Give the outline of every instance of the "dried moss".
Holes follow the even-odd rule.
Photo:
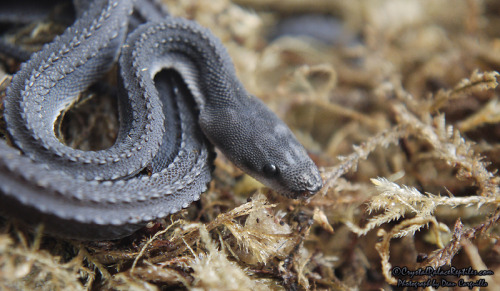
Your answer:
[[[465,277],[469,280],[485,279],[493,291],[500,283],[500,256],[498,248],[500,208],[498,167],[500,148],[498,69],[500,65],[498,31],[500,4],[492,0],[440,0],[312,1],[237,0],[238,6],[227,0],[166,1],[173,14],[195,19],[212,30],[223,40],[234,60],[239,75],[249,90],[261,98],[290,125],[321,168],[326,187],[307,202],[287,200],[269,190],[260,190],[247,202],[248,193],[259,187],[219,155],[216,161],[215,179],[200,202],[124,240],[98,243],[67,242],[48,237],[29,236],[7,221],[0,237],[0,288],[84,289],[155,290],[168,287],[195,289],[388,289],[398,281],[391,271],[393,266],[406,266],[411,270],[427,266],[451,266],[494,270],[494,276]],[[330,45],[306,38],[284,37],[271,41],[266,37],[279,19],[306,12],[332,14],[340,19],[349,41]],[[414,280],[428,280],[425,276]]]

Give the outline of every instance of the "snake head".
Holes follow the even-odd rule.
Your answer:
[[[321,189],[323,184],[320,174],[316,165],[312,162],[303,146],[298,142],[285,124],[275,125],[274,131],[282,131],[281,135],[276,134],[274,140],[267,140],[261,149],[262,157],[264,157],[263,161],[250,162],[250,166],[244,165],[239,167],[245,170],[251,175],[264,184],[272,188],[281,194],[287,197],[297,199],[305,199],[313,195]],[[278,129],[283,126],[286,128]],[[279,145],[287,145],[284,147]]]
[[[309,157],[305,149],[297,140],[286,124],[282,121],[255,96],[245,96],[245,98],[237,98],[240,102],[233,102],[217,108],[217,110],[212,110],[217,106],[208,106],[200,112],[200,124],[203,131],[210,141],[217,147],[237,166],[267,186],[287,197],[297,199],[306,199],[320,190],[323,184],[318,168]]]

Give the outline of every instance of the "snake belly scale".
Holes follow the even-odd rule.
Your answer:
[[[81,239],[113,239],[129,235],[149,221],[178,211],[198,199],[210,180],[213,156],[210,146],[215,145],[236,165],[265,184],[286,196],[293,198],[309,197],[321,188],[322,181],[317,168],[286,125],[258,99],[247,92],[236,76],[232,62],[221,42],[206,29],[192,21],[168,16],[160,21],[149,21],[130,31],[129,18],[133,11],[134,0],[95,0],[64,33],[31,57],[14,76],[4,101],[4,116],[9,134],[17,149],[8,145],[4,140],[0,140],[0,211],[32,223],[45,222],[47,231],[62,236]],[[81,92],[98,80],[118,60],[120,70],[118,99],[120,120],[120,128],[114,145],[108,149],[96,151],[84,151],[71,148],[60,142],[55,134],[54,125],[62,111],[75,102]],[[146,166],[151,173],[143,173]]]

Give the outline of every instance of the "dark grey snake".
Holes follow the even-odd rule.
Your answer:
[[[266,185],[291,198],[307,198],[322,188],[322,181],[317,168],[286,125],[258,99],[247,92],[236,76],[233,65],[224,47],[207,29],[192,21],[171,17],[158,21],[149,21],[128,33],[129,19],[133,9],[133,0],[96,0],[64,33],[31,57],[14,76],[4,101],[4,116],[9,134],[18,150],[0,139],[0,210],[31,223],[45,222],[47,231],[63,236],[84,239],[112,239],[129,235],[149,221],[175,212],[197,200],[211,178],[212,158],[210,144],[215,145],[236,165]],[[55,135],[54,126],[60,113],[73,103],[79,94],[107,72],[119,58],[121,93],[119,97],[120,129],[115,144],[106,150],[86,151],[74,149],[62,143]],[[147,166],[149,174],[143,171]]]

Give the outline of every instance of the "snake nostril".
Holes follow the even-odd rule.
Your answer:
[[[314,175],[310,177],[309,178],[306,182],[305,189],[308,191],[312,194],[316,193],[317,192],[321,189],[323,185],[322,180],[319,176]]]
[[[322,188],[322,184],[317,183],[315,184],[309,185],[306,189],[313,194],[317,192]]]

